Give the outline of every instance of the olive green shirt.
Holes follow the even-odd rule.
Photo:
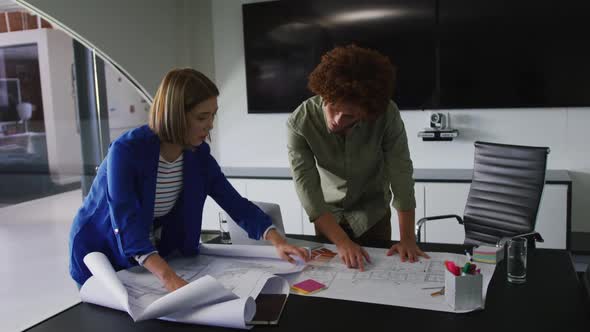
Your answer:
[[[346,135],[328,132],[322,98],[315,96],[303,102],[290,116],[287,122],[288,132],[288,154],[296,191],[305,210],[312,222],[327,211],[333,213],[339,223],[346,221],[357,238],[385,216],[393,195],[393,205],[395,209],[403,211],[415,209],[413,170],[404,125],[396,105],[391,101],[386,111],[373,121],[358,121]]]

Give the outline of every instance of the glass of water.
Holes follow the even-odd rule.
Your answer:
[[[525,283],[526,279],[527,261],[527,239],[519,237],[509,240],[507,244],[507,279],[510,283],[519,284]]]
[[[220,237],[220,242],[224,244],[231,244],[231,240],[229,231],[229,227],[226,214],[222,211],[219,214]]]

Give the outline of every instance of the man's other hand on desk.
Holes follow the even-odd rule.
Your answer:
[[[329,239],[329,240],[336,245],[340,257],[345,265],[349,268],[357,268],[361,271],[364,271],[365,261],[370,263],[370,258],[367,252],[359,245],[351,240],[350,238],[337,222],[333,214],[329,212],[326,212],[319,217],[313,222],[316,229],[316,233],[321,234]]]
[[[422,251],[417,245],[415,241],[405,241],[403,240],[398,243],[392,246],[387,252],[387,256],[390,256],[397,252],[400,256],[401,261],[404,262],[408,260],[413,263],[418,261],[420,256],[427,258],[431,258],[427,254]]]
[[[338,252],[344,264],[346,264],[348,268],[357,268],[361,271],[365,271],[365,261],[371,263],[369,255],[366,250],[356,243],[349,239],[337,245]],[[387,252],[387,256],[391,256],[396,252],[400,254],[400,258],[402,262],[410,261],[411,263],[419,261],[419,257],[431,258],[417,246],[415,242],[404,243],[403,241],[392,246]]]

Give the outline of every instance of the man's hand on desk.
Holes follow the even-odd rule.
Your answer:
[[[390,256],[397,252],[400,256],[401,261],[405,262],[407,258],[410,262],[416,262],[420,259],[417,258],[420,256],[427,258],[431,258],[427,254],[422,251],[417,245],[415,241],[405,241],[403,240],[398,243],[392,246],[387,252],[387,256]]]
[[[344,264],[346,264],[348,268],[357,268],[361,271],[364,271],[365,261],[370,263],[370,258],[367,252],[359,245],[352,241],[337,222],[333,214],[329,212],[326,212],[314,221],[314,225],[318,233],[327,237],[330,241],[336,245],[339,254]]]
[[[349,268],[357,268],[361,271],[364,271],[365,260],[370,264],[370,259],[369,255],[364,248],[359,245],[348,238],[347,239],[336,245],[339,254],[342,260],[347,266]]]

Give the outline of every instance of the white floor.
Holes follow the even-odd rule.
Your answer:
[[[80,302],[78,291],[68,272],[68,234],[74,216],[82,201],[81,190],[73,191],[15,205],[0,208],[0,332],[21,331],[38,323]]]

